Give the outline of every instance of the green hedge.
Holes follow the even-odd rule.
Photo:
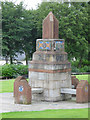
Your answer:
[[[85,66],[90,66],[90,61],[86,60],[83,60],[82,63],[81,67],[83,68]],[[71,65],[77,67],[78,69],[79,65],[79,61],[78,60],[76,61],[70,61]]]
[[[83,72],[90,72],[90,66],[85,66],[81,68],[75,67],[76,66],[71,66],[72,70],[72,72],[78,72],[76,73]]]
[[[17,65],[11,64],[13,65],[3,65],[2,68],[2,75],[0,75],[1,76],[9,78],[16,78],[17,76],[26,75],[28,74],[28,66],[24,65]]]
[[[83,60],[82,63],[81,67],[79,67],[79,61],[78,60],[76,61],[70,61],[72,70],[72,72],[90,72],[90,61],[86,60]]]

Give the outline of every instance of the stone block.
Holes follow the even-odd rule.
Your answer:
[[[62,97],[60,95],[56,97],[45,97],[45,101],[47,101],[50,102],[48,101],[52,102],[56,102],[62,100]]]
[[[29,79],[33,78],[35,78],[31,80],[33,80],[37,78],[38,78],[38,73],[33,71],[29,71]]]
[[[39,80],[35,80],[35,86],[33,87],[39,88],[43,88],[44,86],[44,82]]]
[[[49,89],[49,97],[56,97],[60,96],[60,89]]]
[[[35,87],[35,81],[34,80],[30,82],[29,80],[29,86],[30,84],[32,89],[33,88]]]
[[[48,52],[47,55],[45,51],[38,51],[40,52],[35,52],[33,55],[33,60],[38,61],[38,60],[41,61],[48,62],[46,61],[51,62],[60,62],[68,60],[67,59],[67,54],[63,52],[63,53],[58,52],[60,53],[52,52]]]
[[[49,63],[51,64],[46,63],[42,63],[38,62],[39,63],[30,63],[32,66],[29,67],[29,69],[34,69],[47,70],[57,70],[70,69],[71,67],[69,63],[62,64],[61,62],[61,64],[55,63]]]
[[[46,90],[44,87],[44,96],[45,98],[49,97],[49,91],[46,87]]]
[[[14,99],[16,104],[31,104],[31,97],[32,99],[31,92],[31,88],[29,84],[28,83],[28,82],[24,77],[20,76],[18,77],[17,77],[14,83]]]
[[[39,72],[38,75],[38,80],[47,80],[48,78],[47,73]]]
[[[55,81],[57,80],[53,81],[50,80],[49,82],[48,89],[60,89],[60,81]]]
[[[39,94],[32,94],[32,100],[35,101],[40,101],[44,100],[44,98],[43,93]]]
[[[88,102],[88,82],[85,80],[81,80],[77,86],[76,93],[76,102],[79,103],[83,103]]]

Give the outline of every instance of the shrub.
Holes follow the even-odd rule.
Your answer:
[[[15,77],[28,74],[28,66],[22,65],[17,65],[11,64],[13,65],[3,65],[2,68],[2,76],[4,77],[11,78],[15,78]]]
[[[85,66],[81,68],[80,67],[80,72],[90,72],[90,66]]]
[[[71,61],[70,64],[71,62],[71,66],[78,67],[79,61]]]
[[[90,66],[85,66],[81,68],[78,68],[74,66],[72,66],[72,72],[77,72],[75,73],[84,72],[90,72]]]
[[[74,66],[70,67],[72,68],[72,72],[74,72],[78,73],[79,71],[80,70],[76,67]]]

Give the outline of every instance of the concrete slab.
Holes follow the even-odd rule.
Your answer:
[[[0,93],[0,106],[1,110],[0,108],[0,113],[10,112],[19,111],[37,111],[49,109],[75,109],[84,108],[88,108],[88,103],[80,104],[78,104],[74,101],[76,101],[75,98],[69,101],[65,101],[53,102],[46,102],[32,101],[32,104],[28,105],[18,104],[14,104],[14,100],[13,93]]]

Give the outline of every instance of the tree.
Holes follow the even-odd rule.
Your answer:
[[[10,61],[11,65],[13,62],[13,58],[16,54],[16,52],[20,52],[21,53],[25,52],[26,58],[26,64],[28,64],[28,61],[31,56],[32,58],[32,54],[35,50],[35,45],[36,41],[35,43],[37,37],[37,33],[35,17],[35,11],[33,10],[28,10],[24,9],[22,1],[19,5],[15,5],[14,3],[10,2],[2,2],[2,18],[3,34],[3,56],[8,57],[10,57]]]
[[[20,46],[21,43],[20,38],[18,35],[18,28],[19,24],[18,20],[21,19],[23,11],[23,4],[21,3],[18,5],[13,4],[15,3],[9,2],[2,2],[2,34],[3,32],[2,41],[2,47],[3,45],[2,52],[3,56],[7,57],[5,58],[10,57],[10,61],[11,65],[13,62],[13,58],[17,51],[18,53]]]
[[[35,50],[36,42],[35,43],[37,36],[37,31],[36,27],[35,14],[34,16],[35,11],[33,10],[25,10],[23,13],[23,15],[22,20],[19,21],[20,23],[19,29],[19,33],[18,33],[22,42],[21,46],[21,50],[25,52],[26,58],[26,64],[28,64],[29,57],[30,58],[32,58],[32,54]]]
[[[78,61],[79,59],[79,65],[80,67],[83,59],[87,59],[88,55],[88,3],[72,3],[71,5],[68,3],[64,3],[48,2],[44,2],[38,7],[37,12],[37,20],[38,18],[37,24],[37,28],[40,37],[42,36],[41,33],[42,31],[41,26],[42,21],[47,15],[51,10],[59,21],[59,38],[61,39],[65,39],[65,46],[66,50],[68,53],[69,59],[71,59],[75,57]]]
[[[13,4],[15,3],[9,2],[2,2],[2,24],[3,30],[2,28],[3,36],[3,55],[7,57],[8,55],[10,58],[10,60],[12,64],[12,59],[16,52],[25,52],[26,56],[26,64],[29,59],[31,55],[32,58],[32,53],[35,51],[36,41],[37,38],[42,38],[42,22],[43,20],[51,10],[59,21],[59,38],[61,39],[65,39],[65,47],[67,53],[68,51],[68,55],[69,59],[76,58],[76,60],[79,60],[79,65],[80,67],[83,59],[88,59],[88,36],[89,38],[88,31],[88,22],[89,24],[88,17],[88,13],[89,15],[88,8],[89,4],[87,2],[83,3],[75,3],[53,2],[43,2],[39,5],[37,10],[27,10],[23,8],[23,4],[21,3],[18,5]]]

